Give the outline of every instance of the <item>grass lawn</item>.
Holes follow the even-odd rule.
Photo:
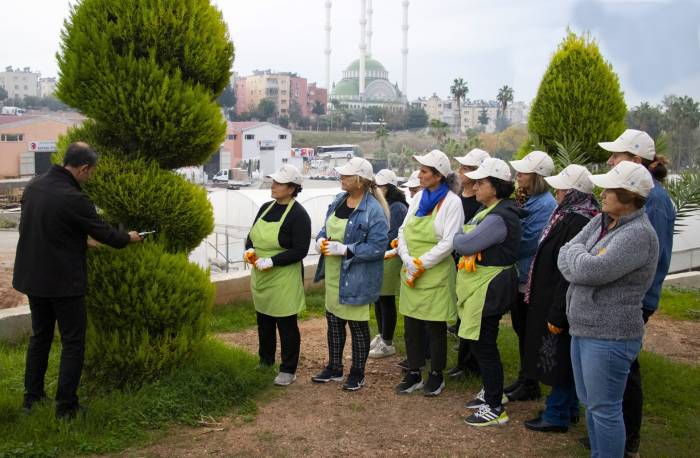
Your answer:
[[[700,320],[700,290],[694,289],[686,289],[664,288],[662,292],[659,308],[659,313],[669,318],[683,320]]]

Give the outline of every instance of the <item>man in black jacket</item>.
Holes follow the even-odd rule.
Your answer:
[[[32,180],[25,189],[22,199],[22,211],[14,270],[13,287],[28,296],[32,321],[32,331],[26,359],[24,409],[28,413],[34,403],[45,399],[44,380],[56,322],[58,322],[62,345],[56,400],[56,417],[61,418],[73,418],[79,410],[77,390],[83,366],[87,317],[85,305],[85,295],[87,283],[86,256],[89,236],[96,241],[117,248],[123,248],[130,242],[141,241],[137,231],[126,232],[113,228],[98,216],[94,205],[80,188],[93,174],[97,164],[97,155],[87,144],[79,142],[69,145],[64,158],[63,166],[55,165],[45,174]]]

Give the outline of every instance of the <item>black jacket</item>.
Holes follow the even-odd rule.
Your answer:
[[[570,356],[570,338],[566,313],[566,294],[569,284],[562,275],[557,266],[557,258],[561,247],[575,236],[590,221],[586,217],[573,213],[569,213],[553,227],[545,239],[540,242],[533,267],[530,299],[527,318],[527,328],[525,333],[524,368],[527,375],[551,386],[569,384],[573,379]],[[549,332],[547,322],[565,330],[560,334],[556,335]]]
[[[71,173],[63,167],[54,165],[47,173],[34,179],[27,185],[22,198],[22,210],[14,269],[13,288],[30,296],[45,297],[67,297],[84,295],[87,287],[86,256],[88,235],[99,242],[118,248],[124,247],[130,242],[128,233],[113,228],[99,217],[92,202],[83,192]]]
[[[302,205],[295,200],[293,205],[284,221],[280,227],[278,238],[279,245],[286,250],[276,255],[271,258],[275,266],[284,266],[296,263],[304,259],[308,254],[311,238],[311,222],[308,214]],[[271,222],[278,222],[281,218],[288,205],[280,205],[271,200],[261,206],[254,220],[254,225],[270,204],[275,203],[270,210],[263,218],[264,221]],[[249,235],[245,244],[246,249],[254,248]]]

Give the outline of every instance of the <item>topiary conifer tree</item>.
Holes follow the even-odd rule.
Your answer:
[[[220,11],[207,0],[81,0],[72,7],[60,38],[58,97],[90,118],[79,127],[71,130],[59,143],[59,155],[71,141],[88,141],[101,155],[96,174],[85,188],[107,221],[130,229],[157,230],[155,238],[120,251],[103,247],[90,253],[88,261],[88,292],[86,299],[89,316],[88,339],[86,350],[86,376],[115,385],[135,385],[173,369],[188,357],[205,335],[214,292],[207,272],[188,262],[188,254],[213,230],[213,214],[204,189],[188,183],[171,169],[204,163],[224,139],[226,125],[216,100],[229,81],[234,49]]]
[[[557,153],[557,142],[563,143],[580,142],[582,149],[593,162],[604,162],[608,154],[598,147],[597,142],[613,140],[623,132],[625,127],[626,106],[617,75],[613,71],[611,64],[604,60],[595,41],[588,34],[579,36],[570,31],[555,53],[543,77],[529,115],[528,126],[530,137],[517,154],[520,158],[537,147],[544,148],[551,156]]]

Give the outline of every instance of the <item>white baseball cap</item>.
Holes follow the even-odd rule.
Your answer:
[[[489,153],[481,149],[475,148],[470,151],[463,157],[454,157],[461,165],[477,167],[480,166],[483,161],[488,158],[491,157]]]
[[[606,174],[592,175],[589,178],[593,184],[599,187],[607,189],[613,189],[622,188],[630,191],[643,197],[647,197],[654,186],[654,182],[650,173],[643,165],[630,161],[623,161],[618,164]]]
[[[397,185],[397,178],[396,174],[392,171],[388,169],[381,169],[375,176],[375,182],[377,186],[383,186],[388,184]]]
[[[279,183],[283,184],[292,183],[299,185],[301,185],[303,181],[302,176],[299,171],[296,167],[290,164],[283,164],[279,170],[275,173],[268,175],[268,177]]]
[[[372,165],[364,158],[354,157],[342,166],[333,168],[341,175],[349,176],[356,175],[371,181],[374,181],[374,177]]]
[[[656,154],[654,141],[646,132],[633,129],[626,129],[615,141],[609,142],[599,142],[599,146],[605,150],[612,152],[627,152],[648,160],[654,160]]]
[[[464,174],[468,177],[474,180],[482,179],[490,176],[496,178],[506,181],[511,181],[512,177],[510,168],[506,162],[500,159],[491,157],[484,160],[477,170]]]
[[[510,161],[510,163],[517,172],[524,173],[535,173],[544,177],[549,176],[553,173],[555,167],[552,159],[546,152],[535,150],[526,155],[523,159],[519,160]]]
[[[557,175],[544,178],[546,181],[552,188],[562,190],[575,189],[584,193],[590,194],[593,189],[593,184],[589,178],[591,174],[586,167],[575,164],[571,164],[565,168]]]
[[[447,177],[452,172],[449,159],[442,151],[435,149],[424,155],[414,155],[413,158],[423,165],[435,168],[442,176]]]
[[[417,169],[416,171],[412,172],[409,178],[401,187],[404,188],[411,188],[420,187],[419,172]]]

